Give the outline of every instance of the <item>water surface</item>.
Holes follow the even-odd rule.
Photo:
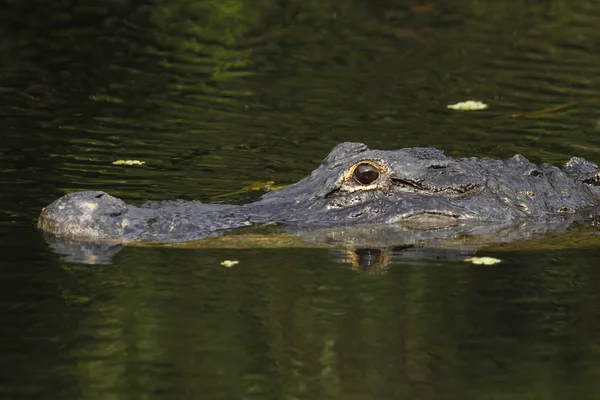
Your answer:
[[[146,199],[192,199],[243,202],[258,194],[239,191],[249,182],[292,183],[309,173],[341,141],[363,141],[373,148],[391,149],[409,146],[435,146],[454,156],[509,157],[519,152],[536,162],[564,163],[575,154],[600,163],[599,81],[600,7],[594,1],[443,1],[417,3],[405,1],[157,1],[69,2],[41,1],[4,1],[0,18],[0,185],[0,355],[0,398],[88,399],[163,398],[501,399],[598,398],[600,305],[596,264],[600,250],[591,243],[489,250],[481,254],[503,259],[497,266],[476,266],[443,252],[427,259],[406,251],[389,254],[385,267],[354,269],[343,251],[325,248],[183,249],[128,247],[117,253],[108,264],[74,264],[52,250],[34,226],[39,209],[58,197],[73,190],[102,189],[136,204]],[[490,108],[476,113],[456,113],[445,106],[468,99],[483,100]],[[145,160],[142,168],[111,165],[117,159]],[[219,266],[227,258],[241,261],[231,269]],[[534,112],[568,103],[572,106],[546,113]]]

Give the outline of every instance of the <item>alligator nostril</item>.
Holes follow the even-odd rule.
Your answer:
[[[95,198],[99,199],[103,197],[104,195],[104,193],[102,193],[97,195],[96,194]]]
[[[558,207],[557,212],[562,213],[573,213],[576,211],[572,208],[567,206],[563,206],[559,208]]]
[[[114,218],[119,216],[123,213],[121,212],[113,212],[115,213],[110,213],[109,216]]]

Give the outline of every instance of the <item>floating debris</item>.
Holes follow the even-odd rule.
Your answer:
[[[239,261],[231,260],[224,260],[220,265],[227,268],[230,268],[239,263]]]
[[[126,165],[130,166],[135,165],[141,165],[145,164],[145,161],[133,160],[118,160],[111,163],[114,165]]]
[[[254,181],[250,182],[242,182],[243,186],[242,190],[212,196],[211,199],[216,199],[243,194],[250,192],[257,191],[262,191],[267,192],[276,190],[284,187],[288,185],[282,184],[277,184],[273,181],[265,181],[257,182]]]
[[[467,101],[461,102],[451,105],[447,105],[447,109],[448,108],[460,111],[471,111],[487,109],[488,105],[482,102],[478,101],[469,100]]]
[[[477,265],[493,265],[501,262],[501,260],[496,258],[490,257],[473,257],[469,258],[463,260],[466,262],[470,262]]]
[[[516,114],[511,115],[512,118],[531,117],[539,116],[541,114],[550,113],[561,110],[566,109],[587,103],[596,102],[600,101],[600,97],[594,97],[596,98],[591,98],[572,102],[566,103],[551,107],[535,111]]]

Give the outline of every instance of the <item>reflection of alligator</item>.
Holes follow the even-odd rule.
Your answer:
[[[224,230],[258,224],[273,223],[283,224],[297,231],[331,229],[362,225],[393,225],[406,236],[407,230],[423,240],[466,234],[472,236],[491,236],[497,241],[498,233],[516,226],[521,235],[512,239],[527,237],[527,232],[543,232],[587,218],[600,204],[600,174],[597,166],[581,158],[573,158],[561,169],[547,164],[535,165],[519,154],[506,161],[472,158],[454,159],[433,148],[415,148],[392,151],[369,150],[365,145],[357,143],[342,143],[334,148],[320,166],[307,177],[297,183],[266,194],[256,202],[238,206],[176,201],[146,203],[140,207],[128,205],[121,200],[102,192],[75,192],[62,197],[44,209],[39,218],[40,229],[65,237],[130,241],[177,242],[201,239],[221,234]]]

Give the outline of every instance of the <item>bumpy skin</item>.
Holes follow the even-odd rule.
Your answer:
[[[319,167],[308,176],[295,184],[267,194],[256,202],[242,206],[207,204],[196,202],[151,202],[137,208],[103,192],[76,192],[60,198],[42,211],[38,224],[41,229],[61,236],[139,241],[173,242],[199,239],[220,234],[223,230],[257,224],[273,222],[301,228],[324,228],[363,224],[403,224],[413,230],[430,230],[468,222],[504,224],[523,220],[585,217],[600,204],[599,168],[581,158],[573,158],[562,168],[544,164],[537,166],[519,154],[505,161],[483,158],[454,159],[433,148],[410,148],[393,151],[370,150],[362,143],[342,143],[334,148]],[[361,184],[353,176],[353,167],[367,162],[379,171],[379,178],[369,184]]]

